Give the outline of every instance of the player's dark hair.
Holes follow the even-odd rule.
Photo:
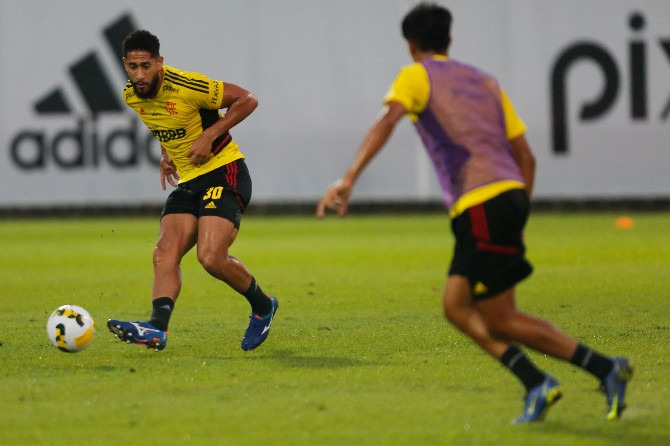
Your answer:
[[[128,34],[122,44],[124,58],[127,57],[130,51],[147,51],[152,57],[156,58],[160,57],[160,43],[158,38],[147,30],[135,30]]]
[[[418,4],[411,10],[407,14],[402,22],[402,32],[405,39],[413,43],[420,51],[432,51],[445,53],[449,45],[452,16],[449,10],[437,4],[423,2]]]

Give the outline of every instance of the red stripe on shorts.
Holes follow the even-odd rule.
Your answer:
[[[476,245],[477,249],[481,250],[495,253],[504,254],[514,255],[519,253],[519,248],[512,246],[506,246],[493,244],[480,241]]]
[[[237,179],[238,171],[238,167],[236,162],[234,162],[229,165],[232,165],[232,173],[230,185],[234,188],[236,188]]]
[[[490,241],[490,234],[486,218],[486,216],[483,204],[479,204],[468,209],[469,214],[472,228],[472,232],[474,237],[479,240],[486,241]]]
[[[234,186],[236,182],[236,166],[234,162],[226,165],[226,181],[230,186],[234,187]]]

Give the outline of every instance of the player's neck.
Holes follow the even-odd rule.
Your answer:
[[[437,56],[442,57],[447,57],[447,53],[445,53],[434,51],[417,51],[419,50],[412,52],[411,56],[415,63],[416,62],[420,62],[428,58],[432,58]]]
[[[154,96],[155,97],[159,95],[159,94],[162,90],[162,85],[164,78],[164,71],[162,68],[158,73],[159,77],[159,81],[157,85],[156,92]]]

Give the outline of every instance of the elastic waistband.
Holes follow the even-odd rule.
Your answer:
[[[525,189],[524,183],[514,180],[505,180],[493,183],[471,190],[459,198],[450,209],[449,212],[450,217],[453,218],[459,215],[469,208],[489,200],[509,190],[518,189]]]

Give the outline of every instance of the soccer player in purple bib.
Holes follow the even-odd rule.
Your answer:
[[[535,160],[525,136],[526,127],[496,79],[477,68],[449,58],[451,15],[447,9],[436,4],[420,3],[407,14],[402,23],[402,30],[414,63],[401,69],[386,95],[382,112],[364,139],[351,165],[343,177],[334,183],[317,206],[317,217],[324,218],[327,208],[345,216],[355,182],[369,162],[384,146],[398,122],[406,115],[413,122],[434,165],[452,221],[455,246],[443,297],[444,314],[448,320],[519,378],[526,390],[524,412],[515,422],[524,423],[542,420],[550,406],[562,396],[561,386],[553,377],[537,368],[522,350],[523,346],[571,363],[589,372],[599,380],[607,400],[607,419],[617,419],[625,407],[625,387],[632,376],[633,369],[627,358],[605,356],[578,342],[546,321],[519,311],[515,302],[515,285],[531,274],[533,268],[526,258],[522,233],[529,214],[529,199],[533,188]]]

